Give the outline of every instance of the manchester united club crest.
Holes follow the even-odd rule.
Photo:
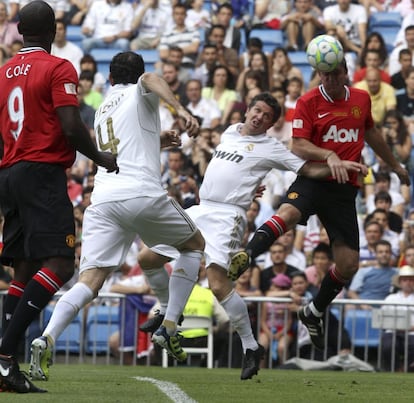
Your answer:
[[[66,243],[68,247],[73,248],[75,247],[76,239],[74,235],[71,234],[66,236]]]
[[[292,192],[287,195],[288,199],[293,200],[298,198],[299,196],[299,194],[295,192]]]
[[[361,116],[361,110],[359,106],[353,106],[351,109],[351,114],[354,118],[359,119]]]

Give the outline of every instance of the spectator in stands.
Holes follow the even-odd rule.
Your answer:
[[[83,49],[85,53],[89,53],[93,48],[118,48],[124,51],[129,50],[129,39],[131,36],[131,25],[134,12],[130,3],[122,0],[97,0],[92,2],[88,12],[82,25],[82,32],[86,37],[83,41]]]
[[[215,15],[216,23],[223,26],[226,31],[225,38],[223,44],[227,47],[233,49],[238,53],[240,52],[240,48],[242,37],[240,37],[246,33],[240,31],[239,24],[232,24],[233,14],[233,6],[228,2],[224,3],[220,4]]]
[[[162,178],[162,182],[165,189],[170,185],[175,186],[179,184],[179,179],[180,173],[184,170],[185,166],[186,158],[184,154],[181,149],[177,148],[173,148],[168,150],[167,164],[164,168]]]
[[[364,54],[364,60],[363,58],[364,63],[363,63],[365,67],[360,67],[362,68],[356,70],[353,77],[352,81],[354,84],[365,79],[367,68],[373,67],[374,68],[379,68],[381,81],[390,84],[391,82],[391,78],[385,70],[381,69],[381,56],[379,50],[375,49],[368,49]]]
[[[401,233],[402,229],[403,221],[401,216],[393,211],[391,211],[391,207],[392,201],[390,194],[386,191],[379,191],[375,194],[374,201],[375,205],[375,209],[382,209],[386,211],[388,215],[389,226],[391,230],[397,233]]]
[[[103,100],[103,97],[101,93],[93,89],[94,77],[94,72],[87,70],[80,72],[79,79],[79,83],[82,87],[84,92],[84,102],[96,110],[99,107]]]
[[[401,253],[400,258],[400,265],[407,264],[414,267],[414,211],[411,210],[408,215],[403,224],[403,231],[400,236],[400,249]]]
[[[81,58],[80,63],[80,71],[83,71],[88,70],[93,72],[94,76],[93,89],[98,92],[103,93],[106,88],[105,89],[107,79],[103,76],[103,74],[98,71],[96,60],[91,55],[87,54]]]
[[[250,90],[256,88],[262,92],[265,90],[263,81],[263,73],[259,70],[254,70],[248,68],[239,75],[236,86],[236,90],[240,98],[244,101],[245,98]],[[246,109],[247,105],[245,104],[242,108],[238,109]]]
[[[239,55],[239,71],[243,71],[245,68],[249,67],[249,65],[252,54],[258,51],[261,52],[263,51],[263,43],[261,39],[256,37],[250,37],[247,42],[245,51]]]
[[[174,94],[183,106],[184,105],[188,104],[188,99],[186,94],[185,85],[182,81],[180,81],[178,77],[179,72],[179,68],[176,64],[167,61],[162,64],[162,76],[167,83]],[[171,112],[175,115],[175,111],[169,108]]]
[[[82,24],[87,13],[89,9],[90,3],[88,0],[70,0],[69,10],[64,13],[64,20],[67,25],[74,25],[78,26]]]
[[[0,47],[4,48],[7,56],[10,56],[11,52],[10,46],[14,40],[23,40],[22,35],[18,32],[16,23],[8,21],[8,12],[7,3],[3,1],[0,1]]]
[[[131,40],[130,47],[132,51],[143,49],[156,49],[160,42],[161,36],[167,25],[169,17],[165,10],[159,6],[159,0],[144,0],[136,7],[131,27],[132,32],[138,32],[138,34]]]
[[[301,95],[303,91],[304,87],[303,80],[297,77],[293,77],[288,80],[287,92],[284,105],[285,109],[285,120],[289,122],[293,121],[293,117],[296,106],[297,101]]]
[[[190,29],[185,26],[186,12],[186,8],[184,4],[176,3],[173,8],[173,21],[174,23],[172,29],[168,30],[162,34],[159,46],[160,60],[165,61],[168,56],[168,51],[171,46],[177,46],[183,49],[184,55],[182,65],[183,67],[192,68],[194,67],[200,44],[200,35],[198,29]]]
[[[411,165],[410,157],[411,155],[412,145],[411,134],[409,133],[407,124],[405,123],[403,114],[397,109],[393,109],[386,112],[381,129],[382,134],[388,145],[392,151],[395,158],[409,170]]]
[[[381,74],[379,68],[369,67],[366,72],[365,79],[355,84],[354,87],[365,90],[369,93],[371,100],[371,107],[373,119],[376,125],[381,125],[384,119],[386,112],[396,108],[397,103],[394,89],[391,85],[381,81]]]
[[[56,20],[56,33],[54,41],[52,44],[51,54],[55,56],[63,58],[69,60],[73,65],[78,74],[80,73],[80,62],[83,56],[83,52],[78,46],[71,42],[67,40],[66,35],[66,30],[67,28],[64,20],[60,19],[61,20]]]
[[[407,15],[403,15],[400,11],[400,13],[403,18],[400,28],[395,38],[394,43],[393,43],[395,47],[406,44],[405,35],[405,29],[409,26],[414,25],[414,11],[412,8],[412,4],[411,0],[405,0],[401,2],[404,3],[411,3],[410,6],[411,10],[410,11]]]
[[[288,303],[263,302],[261,305],[260,331],[259,342],[264,348],[267,353],[272,355],[272,361],[278,360],[278,364],[283,364],[288,357],[289,347],[293,339],[292,324],[292,318],[287,309]],[[270,292],[275,291],[285,291],[290,290],[292,282],[291,278],[284,274],[278,273],[271,281]]]
[[[295,267],[301,271],[304,271],[306,267],[306,259],[304,254],[299,250],[295,248],[296,229],[291,229],[278,238],[278,241],[284,245],[286,249],[286,262],[291,265]]]
[[[209,11],[204,8],[204,0],[188,0],[188,6],[187,15],[185,20],[185,24],[188,28],[193,29],[207,29],[211,24],[211,16]]]
[[[323,11],[323,18],[326,30],[332,29],[336,29],[337,35],[344,47],[345,51],[352,51],[360,54],[367,35],[367,15],[363,6],[359,4],[355,4],[351,3],[351,0],[338,0],[337,4],[326,7]]]
[[[282,110],[280,118],[276,121],[272,127],[267,131],[267,135],[276,138],[282,143],[289,149],[291,148],[292,130],[292,121],[286,121],[285,116],[285,108],[282,103],[281,111]],[[279,206],[278,202],[272,205],[275,209]]]
[[[238,78],[236,89],[240,90],[240,84],[243,83],[243,78],[245,74],[249,71],[251,71],[259,73],[260,81],[258,87],[262,89],[262,91],[269,91],[269,78],[270,80],[269,71],[269,61],[267,55],[262,51],[254,51],[251,55],[248,67],[243,70]]]
[[[404,359],[407,358],[408,366],[408,371],[414,372],[414,311],[413,307],[403,306],[396,307],[394,308],[405,312],[408,310],[411,326],[408,330],[408,338],[406,339],[405,331],[399,330],[385,330],[382,334],[381,339],[382,351],[383,369],[390,371],[404,371]],[[397,278],[399,291],[393,294],[389,295],[385,298],[385,302],[405,303],[410,304],[414,303],[414,268],[409,266],[404,266],[398,270]],[[393,352],[395,355],[394,360],[394,367],[392,367],[392,362]],[[407,345],[407,351],[405,348]]]
[[[376,257],[375,248],[377,244],[382,238],[384,230],[381,224],[376,221],[364,221],[364,235],[361,239],[359,266],[360,268],[364,268],[374,266],[377,262]]]
[[[205,172],[215,150],[215,146],[212,141],[212,129],[205,127],[201,128],[197,137],[193,143],[192,141],[192,146],[190,156],[192,165],[196,173],[197,178],[199,178],[201,182],[204,177]]]
[[[5,51],[4,47],[0,46],[0,67],[2,66],[7,62],[8,58],[6,50]]]
[[[178,73],[178,80],[184,84],[191,78],[191,71],[194,69],[190,69],[183,66],[183,62],[184,54],[183,49],[177,46],[171,46],[168,50],[168,56],[164,62],[160,61],[155,63],[156,70],[155,71],[158,75],[162,75],[162,69],[163,63],[169,62],[173,64],[177,67]]]
[[[381,170],[373,174],[375,177],[374,193],[367,196],[366,201],[367,213],[372,213],[375,208],[375,194],[381,191],[385,191],[388,192],[392,199],[391,210],[403,217],[405,210],[405,201],[403,197],[400,192],[391,189],[391,177],[389,171]]]
[[[271,280],[279,274],[283,274],[289,277],[298,270],[298,268],[287,263],[286,259],[287,255],[286,248],[279,240],[273,243],[269,250],[271,259],[272,265],[264,269],[259,273],[260,277],[260,288],[262,293],[267,296],[282,297],[292,297],[290,290],[271,290]]]
[[[281,17],[281,27],[285,32],[288,41],[287,48],[288,51],[295,51],[299,49],[298,45],[299,41],[302,43],[301,49],[306,50],[308,43],[314,38],[316,33],[324,28],[321,11],[313,6],[313,0],[294,0],[294,8],[288,13]]]
[[[408,49],[413,56],[414,52],[414,25],[409,25],[411,26],[406,27],[404,32],[405,34],[405,39],[406,43],[398,46],[394,48],[390,55],[389,62],[389,73],[391,76],[401,70],[401,66],[399,62],[399,54],[402,49]],[[413,65],[414,63],[414,57],[413,59]]]
[[[399,58],[398,60],[401,67],[401,70],[391,76],[391,85],[397,90],[405,90],[401,92],[405,94],[406,88],[406,81],[408,78],[410,72],[414,70],[412,64],[412,60],[413,56],[410,50],[406,48],[400,50],[399,54]],[[397,97],[397,106],[398,104],[398,95],[400,95],[400,92],[398,92]]]
[[[64,17],[64,13],[69,10],[69,6],[67,0],[49,0],[48,3],[52,8],[54,10],[56,19],[60,19]],[[10,13],[9,20],[12,21],[18,21],[18,13],[22,8],[32,0],[9,0]]]
[[[392,286],[392,279],[394,275],[398,273],[398,269],[397,269],[391,265],[392,255],[391,244],[385,240],[380,240],[377,244],[375,250],[377,261],[376,265],[359,270],[357,272],[353,278],[348,290],[348,298],[355,299],[384,300],[385,297],[390,294]],[[362,304],[360,305],[350,305],[349,308],[372,309],[371,305]]]
[[[202,97],[215,100],[217,102],[222,114],[221,124],[225,124],[232,109],[234,104],[238,100],[238,96],[234,88],[232,75],[228,68],[219,64],[212,71],[207,86],[202,89]]]
[[[399,235],[395,232],[390,229],[389,224],[388,213],[386,210],[377,208],[366,218],[369,220],[378,222],[383,228],[383,232],[382,239],[387,241],[391,244],[393,256],[392,263],[397,263],[400,254],[399,247]]]
[[[291,2],[288,0],[256,0],[254,3],[255,9],[252,23],[254,27],[276,29],[280,29],[281,25],[281,17],[291,10]]]
[[[207,41],[212,44],[216,45],[217,51],[217,58],[218,64],[222,65],[229,69],[234,78],[238,75],[239,71],[239,65],[238,54],[236,50],[225,46],[224,43],[226,31],[224,27],[221,25],[214,24],[211,28],[208,33],[207,37]],[[200,65],[200,57],[198,57],[196,65]]]
[[[414,133],[414,66],[410,66],[408,70],[406,79],[405,80],[405,86],[406,84],[405,93],[397,95],[397,109],[401,112],[408,127],[410,133]]]
[[[367,67],[365,63],[365,54],[370,50],[378,50],[380,57],[380,67],[385,68],[388,61],[388,51],[383,37],[380,33],[376,32],[370,32],[367,36],[360,55],[358,59],[359,59],[359,66],[362,68]]]
[[[334,264],[333,255],[332,251],[329,245],[324,243],[320,243],[312,250],[312,265],[307,267],[305,271],[308,283],[313,285],[319,288],[322,281],[328,271]]]
[[[217,49],[216,45],[210,43],[206,43],[203,48],[200,55],[200,65],[194,69],[192,76],[193,79],[196,79],[201,81],[203,87],[207,85],[208,80],[212,70],[219,64],[218,60],[218,56]]]
[[[221,117],[221,111],[216,101],[212,99],[206,99],[202,97],[202,86],[201,82],[197,80],[191,79],[185,84],[186,90],[186,94],[189,101],[187,108],[194,116],[198,116],[202,119],[202,123],[200,127],[205,128],[214,128],[220,123]]]
[[[297,77],[303,80],[303,76],[299,68],[295,67],[290,60],[286,50],[283,48],[279,47],[273,50],[271,58],[271,77],[270,88],[277,87],[282,87],[286,92],[288,82],[292,77]]]

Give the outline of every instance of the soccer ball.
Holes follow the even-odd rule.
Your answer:
[[[321,72],[330,72],[336,69],[338,65],[342,62],[344,55],[343,49],[341,44],[335,37],[328,35],[320,35],[311,40],[311,41],[308,45],[306,52],[308,61],[312,67]]]

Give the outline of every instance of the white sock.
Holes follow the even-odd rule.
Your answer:
[[[232,290],[226,298],[220,302],[223,307],[227,313],[229,317],[231,323],[239,335],[241,340],[244,353],[245,353],[247,349],[256,350],[258,349],[258,344],[254,337],[246,304],[245,303],[238,293]]]
[[[81,282],[77,283],[58,300],[47,326],[42,335],[45,336],[54,343],[64,330],[76,316],[81,308],[93,300],[93,291],[85,284]]]
[[[172,272],[169,282],[169,298],[168,305],[165,316],[165,320],[176,324],[182,313],[194,286],[197,281],[200,266],[200,262],[204,252],[198,251],[187,251],[181,253]],[[168,333],[172,335],[175,333],[175,329],[167,329]]]
[[[158,299],[160,303],[160,314],[165,314],[167,308],[169,296],[169,276],[167,272],[164,267],[153,269],[147,270],[143,270],[148,282],[149,286],[154,292]]]

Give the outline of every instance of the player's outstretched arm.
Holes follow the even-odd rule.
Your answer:
[[[316,179],[321,179],[326,178],[332,175],[330,166],[324,163],[312,162],[307,161],[302,167],[298,173],[301,175],[307,176]],[[340,161],[341,170],[345,170],[346,174],[339,177],[335,178],[338,183],[346,183],[349,179],[348,172],[351,171],[360,173],[365,176],[368,172],[368,168],[363,164],[352,161]]]
[[[78,107],[74,106],[63,106],[56,109],[58,117],[60,121],[63,132],[72,146],[84,155],[92,160],[97,164],[107,169],[108,172],[118,172],[119,170],[116,160],[116,156],[106,152],[100,152],[92,140],[88,131],[81,119]]]
[[[145,88],[149,91],[156,93],[158,96],[175,109],[178,115],[184,122],[184,127],[186,131],[189,136],[196,136],[199,130],[199,126],[198,122],[178,101],[165,80],[154,73],[144,73],[141,80]]]

